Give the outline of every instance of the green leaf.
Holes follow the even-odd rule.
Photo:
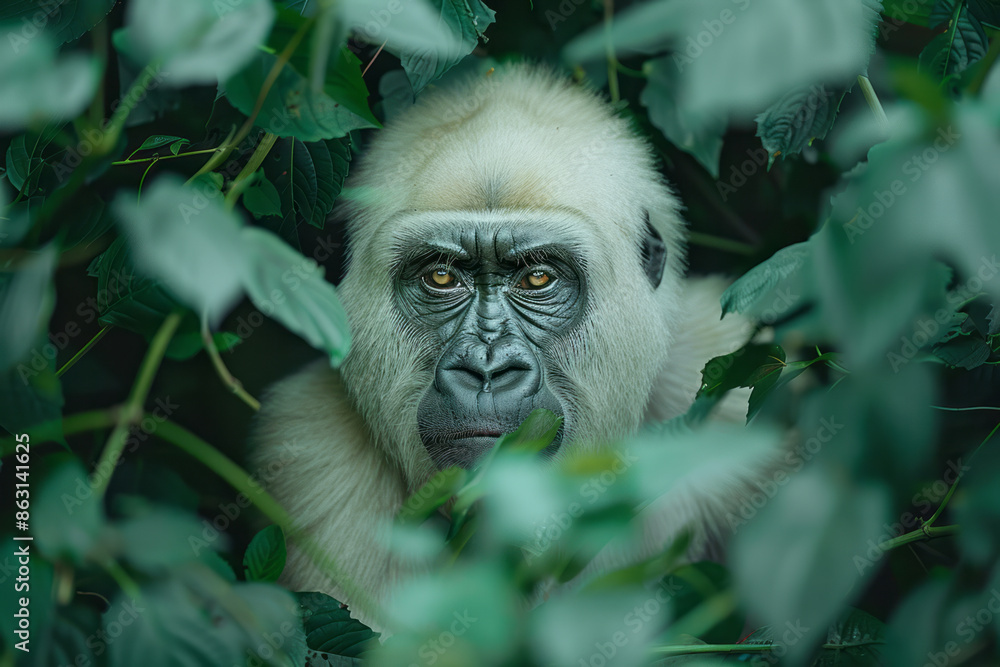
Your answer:
[[[231,585],[203,565],[181,570],[180,576],[160,580],[143,587],[141,598],[132,601],[120,595],[104,615],[105,633],[115,636],[115,641],[109,643],[111,667],[123,667],[140,664],[153,667],[261,664],[300,666],[304,664],[306,647],[298,617],[296,601],[290,593],[274,585],[257,583]]]
[[[204,601],[183,585],[177,577],[144,587],[141,599],[131,600],[120,594],[104,615],[104,632],[113,631],[116,636],[115,641],[108,643],[109,664],[113,667],[125,667],[129,665],[143,665],[147,667],[163,667],[235,664],[243,664],[245,657],[240,650],[243,642],[231,631],[227,622],[226,632],[221,628],[223,615],[217,610],[210,614]]]
[[[31,356],[4,372],[0,372],[0,426],[12,433],[23,433],[29,428],[45,424],[48,434],[47,439],[65,444],[62,434],[61,411],[64,402],[60,382],[56,375],[54,360],[42,355],[41,351],[48,342],[47,337],[39,337]]]
[[[737,532],[732,546],[734,574],[744,602],[766,623],[783,627],[789,619],[796,619],[803,629],[796,642],[788,645],[789,657],[794,661],[822,638],[818,633],[832,621],[850,594],[875,571],[882,552],[872,547],[882,530],[881,524],[888,518],[889,500],[886,490],[879,484],[852,484],[830,472],[820,469],[807,469],[799,472],[782,487],[773,482],[775,490],[751,522]]]
[[[989,345],[983,339],[970,335],[964,335],[955,337],[944,343],[934,346],[932,353],[947,364],[951,366],[971,370],[980,366],[988,360],[992,351]]]
[[[183,138],[169,135],[154,135],[147,138],[136,151],[148,150],[179,141],[188,141]]]
[[[296,593],[302,612],[302,616],[308,647],[315,650],[348,657],[358,657],[374,645],[378,635],[359,621],[351,617],[348,609],[333,598],[321,593]]]
[[[260,126],[279,137],[293,137],[308,142],[345,136],[351,130],[377,126],[334,101],[324,92],[314,91],[305,78],[289,65],[285,65],[267,94],[255,122]],[[268,53],[259,53],[246,67],[226,80],[223,87],[225,96],[239,111],[248,116],[252,113],[266,78],[277,61],[277,57]]]
[[[18,28],[6,24],[0,27],[0,34],[12,36],[12,40],[5,40],[0,49],[0,131],[12,131],[30,124],[72,119],[84,109],[94,95],[101,73],[100,63],[96,58],[78,53],[67,54],[57,59],[56,42],[46,33],[38,34],[29,40],[18,37]]]
[[[88,31],[103,19],[113,8],[116,0],[60,0],[47,2],[36,0],[7,0],[0,8],[0,23],[7,22],[17,23],[19,28],[6,38],[12,43],[16,40],[34,38],[41,29],[56,38],[60,44],[76,39]]]
[[[450,33],[457,42],[454,48],[442,48],[449,43],[428,44],[422,48],[414,48],[387,43],[387,50],[399,56],[414,93],[419,93],[427,84],[441,76],[474,50],[478,44],[488,26],[495,21],[495,13],[478,0],[430,0],[430,4],[439,15],[439,25]]]
[[[552,443],[563,423],[563,419],[547,409],[534,409],[516,430],[501,437],[491,452],[507,451],[512,452],[536,453],[541,451]]]
[[[481,34],[493,20],[493,13],[478,0],[417,0],[387,5],[379,0],[354,0],[339,5],[340,20],[355,32],[357,36],[371,44],[385,44],[385,49],[400,58],[409,77],[416,91],[435,77],[446,71],[474,49]]]
[[[126,127],[135,127],[149,123],[179,108],[181,104],[181,93],[176,89],[163,84],[170,80],[167,74],[161,71],[156,73],[145,94],[138,98],[130,113],[126,122]],[[118,55],[118,64],[119,96],[122,100],[129,94],[133,85],[146,68],[145,56],[130,45],[128,30],[123,27],[112,32],[112,42]]]
[[[104,525],[104,516],[101,498],[94,493],[91,481],[79,460],[74,457],[62,461],[41,481],[37,497],[32,505],[31,530],[39,550],[51,559],[67,559],[76,564],[81,564],[97,545]],[[109,470],[95,474],[110,474]]]
[[[274,9],[268,0],[244,0],[235,4],[213,4],[199,0],[175,0],[167,4],[156,0],[135,0],[127,6],[126,23],[128,48],[145,64],[158,62],[170,85],[178,87],[188,84],[206,84],[227,79],[250,62],[257,52],[258,45],[266,39],[274,19]]]
[[[453,467],[439,471],[410,496],[396,515],[397,520],[403,522],[422,522],[430,516],[464,486],[468,476],[464,468]]]
[[[788,93],[756,117],[757,126],[757,134],[772,161],[779,154],[785,157],[791,154],[799,153],[816,139],[823,139],[831,128],[837,115],[844,93],[831,91],[821,84],[814,84],[807,88],[803,87]]]
[[[0,270],[0,337],[3,341],[0,351],[0,371],[5,371],[26,357],[41,333],[47,330],[55,301],[55,291],[52,283],[58,255],[54,246],[50,244],[39,252],[28,255],[20,266],[16,267],[8,265]]]
[[[262,172],[257,172],[257,176],[254,181],[243,193],[243,204],[256,220],[266,216],[280,216],[282,212],[282,202],[280,194],[270,180]]]
[[[793,290],[787,288],[789,284],[793,286],[802,282],[801,274],[811,251],[808,241],[788,246],[778,251],[771,257],[749,271],[726,290],[720,299],[723,315],[734,312],[759,316],[765,313],[768,308],[774,309],[773,302],[779,300],[790,301],[787,308],[792,308],[795,304],[793,297],[801,292],[800,287]],[[782,286],[787,296],[783,300]]]
[[[182,306],[157,281],[137,275],[125,238],[119,236],[107,250],[96,258],[88,268],[88,275],[98,278],[97,291],[97,306],[101,316],[99,320],[101,324],[119,326],[151,338],[166,316]]]
[[[241,237],[251,266],[246,275],[246,290],[254,305],[265,314],[276,319],[291,331],[301,336],[314,347],[327,353],[333,366],[340,364],[350,347],[350,334],[347,317],[332,285],[324,279],[324,271],[312,260],[291,248],[272,233],[256,228],[245,228]]]
[[[125,505],[130,516],[116,523],[114,527],[121,542],[122,554],[135,568],[150,574],[163,574],[170,567],[196,560],[198,554],[192,549],[191,537],[201,538],[204,526],[195,514],[189,514],[167,506],[153,506],[144,500],[130,497],[131,503],[118,502],[119,506]],[[219,543],[217,547],[225,546]]]
[[[75,200],[74,215],[64,222],[64,233],[60,240],[60,248],[64,250],[81,245],[86,247],[114,228],[114,219],[104,201],[93,191],[88,190],[77,194]]]
[[[15,137],[11,140],[6,153],[7,177],[13,187],[24,196],[48,195],[58,188],[61,182],[53,167],[59,149],[51,144],[61,128],[58,124],[47,125],[40,133],[33,132]]]
[[[887,17],[897,22],[904,21],[918,26],[929,27],[929,19],[933,0],[920,0],[916,2],[912,0],[883,0],[884,9],[883,14]]]
[[[674,570],[663,580],[662,587],[671,593],[671,609],[672,617],[678,620],[695,611],[699,606],[708,602],[712,597],[729,591],[732,585],[730,574],[722,565],[708,561],[684,565]],[[712,626],[698,635],[699,639],[709,643],[729,644],[741,639],[746,615],[737,610],[729,613]]]
[[[284,536],[281,528],[275,525],[271,525],[258,532],[252,539],[243,558],[244,573],[247,581],[273,582],[278,580],[285,566],[287,554]]]
[[[647,61],[642,68],[647,77],[647,84],[640,97],[640,102],[648,108],[650,121],[676,146],[695,157],[713,178],[718,178],[720,156],[726,124],[725,116],[717,116],[714,122],[709,123],[701,119],[693,119],[687,116],[686,110],[677,97],[681,74],[670,56]]]
[[[856,667],[882,667],[886,664],[883,656],[886,627],[882,621],[868,613],[858,609],[848,608],[839,618],[836,623],[831,626],[818,656],[813,663],[813,667],[838,667],[846,663]]]
[[[322,230],[343,182],[345,173],[335,173],[333,160],[327,143],[322,141],[304,143],[298,139],[290,138],[277,141],[264,163],[264,173],[273,184],[280,198],[282,220],[279,227],[283,229],[295,229],[302,221]]]
[[[199,314],[206,313],[211,320],[218,321],[242,295],[242,282],[249,265],[248,252],[244,247],[240,231],[242,223],[238,216],[223,206],[221,193],[203,182],[187,185],[177,176],[165,174],[144,190],[141,201],[137,204],[134,193],[120,191],[113,202],[112,208],[127,234],[129,246],[137,269],[149,277],[159,280],[179,300]]]
[[[703,118],[706,125],[716,122],[717,113],[754,114],[793,88],[821,81],[847,81],[865,69],[879,15],[871,9],[880,3],[869,0],[818,0],[804,4],[795,0],[775,0],[764,3],[735,3],[730,0],[658,0],[636,4],[616,17],[609,31],[601,24],[568,44],[563,55],[570,64],[605,58],[608,38],[618,52],[672,47],[671,57],[682,82],[676,94],[688,119]],[[782,39],[771,39],[761,49],[761,35],[782,35]]]
[[[976,62],[984,57],[989,46],[989,41],[979,20],[969,12],[964,0],[938,0],[931,14],[931,25],[935,28],[948,24],[945,33],[936,36],[922,51],[919,58],[920,69],[940,79],[963,71]]]
[[[361,73],[361,60],[345,46],[340,51],[335,63],[326,70],[324,90],[328,96],[361,118],[370,123],[372,127],[381,127],[380,123],[372,113],[368,103],[369,92]]]

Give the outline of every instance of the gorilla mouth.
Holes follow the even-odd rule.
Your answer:
[[[500,437],[517,429],[517,424],[508,428],[488,427],[474,427],[459,429],[447,429],[433,432],[429,429],[420,429],[424,445],[433,462],[441,470],[455,466],[470,469],[475,468],[493,448]],[[558,451],[562,440],[563,432],[561,427],[552,443],[538,454],[549,459]]]

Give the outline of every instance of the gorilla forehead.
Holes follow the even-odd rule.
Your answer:
[[[587,222],[577,212],[560,210],[544,211],[502,210],[474,211],[424,211],[404,213],[389,220],[372,240],[370,247],[392,248],[396,260],[410,256],[416,246],[431,246],[459,259],[472,258],[491,258],[497,261],[509,261],[544,246],[560,246],[582,264],[586,264],[594,250],[602,246],[588,228]]]
[[[500,267],[520,264],[534,256],[556,255],[564,259],[580,261],[580,244],[558,239],[550,232],[542,229],[512,224],[504,225],[468,221],[464,223],[449,222],[420,234],[407,234],[399,238],[399,246],[404,249],[404,260],[430,251],[439,253],[455,260],[466,262],[477,262],[489,267]]]

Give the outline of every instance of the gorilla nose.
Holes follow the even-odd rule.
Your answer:
[[[539,384],[539,374],[536,366],[525,352],[503,347],[492,351],[483,348],[475,349],[467,349],[465,354],[458,355],[449,363],[442,364],[439,379],[442,389],[491,392],[517,392],[523,395],[530,395],[537,391]]]

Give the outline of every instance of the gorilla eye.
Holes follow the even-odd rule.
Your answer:
[[[449,289],[461,286],[461,284],[452,272],[448,269],[443,267],[434,269],[427,273],[422,277],[423,281],[429,286],[435,289]]]
[[[526,290],[537,290],[543,288],[551,282],[551,277],[547,272],[540,270],[536,270],[530,272],[523,277],[518,286],[520,288]]]

